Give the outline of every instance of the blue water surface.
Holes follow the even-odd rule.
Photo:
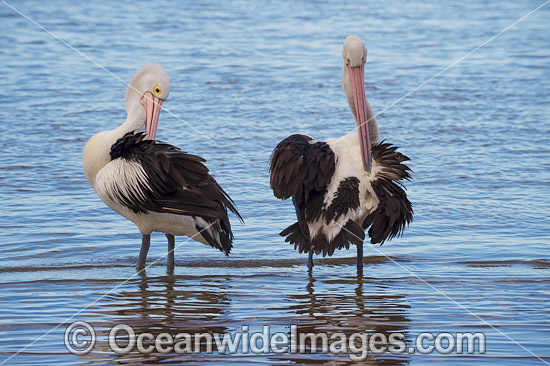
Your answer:
[[[483,332],[487,338],[487,354],[369,354],[367,364],[550,364],[550,237],[548,213],[550,209],[550,3],[536,0],[487,2],[479,1],[211,1],[179,2],[162,1],[78,2],[0,1],[0,124],[3,132],[0,136],[0,361],[9,364],[184,363],[351,364],[347,355],[316,354],[220,355],[138,354],[116,355],[102,339],[88,356],[71,355],[62,343],[67,324],[83,319],[96,327],[103,336],[113,324],[128,323],[140,332],[233,332],[247,325],[256,330],[267,324],[275,331],[289,332],[291,323],[311,332],[404,332],[409,345],[420,332]],[[415,180],[407,187],[415,212],[414,221],[402,237],[380,246],[365,245],[365,277],[355,275],[355,250],[337,252],[331,259],[318,259],[312,276],[308,277],[304,258],[277,234],[296,220],[292,204],[274,199],[269,186],[268,160],[273,147],[291,133],[306,133],[320,140],[352,132],[354,123],[341,87],[342,43],[349,34],[358,34],[369,48],[365,74],[367,97],[378,116],[381,136],[410,157]],[[137,227],[104,206],[86,180],[81,169],[81,152],[86,140],[99,131],[115,128],[125,120],[124,93],[133,73],[148,60],[163,64],[171,78],[171,95],[163,105],[157,137],[205,158],[213,175],[235,201],[247,224],[233,220],[235,240],[230,258],[202,244],[178,237],[175,275],[165,274],[166,241],[162,234],[153,235],[149,263],[161,258],[144,276],[136,276],[134,267],[141,240]]]

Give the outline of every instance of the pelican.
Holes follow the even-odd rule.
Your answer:
[[[134,223],[142,234],[142,242],[136,268],[140,271],[144,268],[150,244],[151,232],[164,232],[168,241],[168,271],[173,272],[175,236],[187,236],[219,250],[228,256],[232,248],[233,236],[227,210],[231,211],[242,221],[233,201],[210,174],[201,157],[183,152],[177,147],[155,140],[161,106],[170,93],[170,82],[167,72],[158,64],[149,63],[144,65],[136,74],[131,81],[125,95],[126,121],[115,129],[98,133],[90,139],[84,147],[82,159],[84,173],[101,200],[113,210]]]
[[[279,233],[301,253],[308,253],[308,272],[313,270],[313,254],[333,255],[336,249],[349,249],[351,243],[357,246],[357,271],[363,273],[363,244],[366,228],[372,244],[384,242],[402,234],[405,227],[412,221],[413,209],[405,191],[404,181],[411,179],[409,167],[403,163],[410,159],[397,151],[397,147],[380,140],[377,122],[372,109],[365,96],[364,73],[367,51],[359,36],[348,36],[343,45],[343,88],[356,125],[354,132],[339,138],[330,138],[320,143],[310,136],[297,134],[290,136],[279,143],[272,153],[270,165],[270,184],[275,197],[285,200],[292,197],[298,221]]]

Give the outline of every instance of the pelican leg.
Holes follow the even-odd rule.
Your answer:
[[[136,267],[138,271],[140,271],[144,269],[147,256],[150,245],[150,234],[143,234],[142,239],[142,243]]]
[[[361,244],[357,244],[357,273],[362,275],[363,271],[363,242],[359,243]]]
[[[170,234],[165,234],[167,239],[168,239],[168,245],[167,266],[167,271],[169,274],[173,274],[174,270],[175,261],[174,256],[175,243],[175,239],[174,235]]]
[[[314,250],[310,249],[308,259],[308,265],[307,263],[308,268],[308,272],[311,273],[314,266],[313,259],[313,251]]]

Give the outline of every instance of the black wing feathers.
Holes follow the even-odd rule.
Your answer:
[[[365,234],[362,228],[353,221],[349,220],[344,227],[333,240],[329,242],[324,235],[316,236],[312,241],[303,233],[298,223],[293,224],[281,232],[280,235],[286,237],[285,241],[294,245],[294,249],[298,249],[299,253],[308,253],[311,249],[316,254],[321,254],[324,256],[332,256],[335,250],[344,248],[349,249],[351,243],[357,245],[363,242]]]
[[[348,211],[356,209],[360,207],[359,190],[359,179],[355,177],[348,177],[341,181],[338,188],[330,205],[324,212],[325,217],[325,221],[327,225],[332,221],[338,220],[341,216],[345,215]]]
[[[330,182],[335,170],[335,158],[334,154],[326,142],[316,142],[313,138],[303,135],[295,134],[281,141],[274,150],[271,158],[270,173],[271,171],[270,184],[276,198],[287,199],[292,196],[299,197],[307,197],[312,190],[320,191],[324,191]]]
[[[326,190],[334,173],[336,165],[335,155],[326,142],[317,142],[309,136],[295,134],[281,141],[273,151],[270,168],[271,174],[270,181],[274,194],[278,198],[285,199],[292,197],[296,211],[298,222],[279,233],[283,236],[287,236],[286,241],[292,243],[301,252],[308,252],[312,248],[317,252],[321,251],[328,252],[322,248],[324,243],[311,243],[307,222],[316,220],[321,214]]]
[[[391,145],[383,142],[379,144],[373,145],[372,150],[373,158],[381,167],[376,180],[372,181],[372,187],[379,200],[378,208],[369,214],[362,224],[363,229],[367,229],[370,225],[369,235],[373,244],[378,243],[382,244],[387,240],[391,240],[393,237],[401,235],[405,227],[412,223],[413,211],[411,202],[408,200],[403,182],[404,180],[411,181],[410,168],[404,162],[410,160],[408,157],[396,151],[397,147]]]
[[[227,213],[227,208],[243,221],[232,200],[209,173],[208,168],[202,164],[205,160],[198,156],[183,152],[177,147],[157,141],[145,140],[145,134],[129,132],[120,139],[112,146],[110,154],[112,159],[122,158],[131,161],[138,161],[143,168],[148,178],[149,186],[142,190],[147,197],[138,204],[126,205],[137,213],[136,208],[143,212],[150,211],[202,217],[207,221],[214,224],[220,232],[222,249],[216,240],[202,232],[203,237],[213,246],[221,250],[225,253],[229,253],[233,236]],[[214,220],[220,220],[219,225]]]
[[[276,198],[287,199],[292,196],[297,194],[301,196],[305,175],[304,169],[306,166],[305,161],[305,157],[311,149],[311,143],[313,139],[303,135],[292,135],[279,143],[272,153],[270,169],[271,174],[270,179],[270,184]]]
[[[310,238],[308,224],[319,219],[322,215],[327,225],[336,220],[350,210],[358,208],[360,204],[359,189],[359,179],[355,177],[348,177],[341,182],[329,208],[323,208],[326,191],[335,170],[336,161],[334,153],[326,143],[315,142],[311,137],[302,135],[292,135],[278,144],[271,157],[271,186],[276,197],[284,199],[292,197],[296,211],[298,222],[283,230],[280,235],[286,237],[285,241],[290,242],[300,253],[312,250],[317,254],[332,255],[336,249],[349,248],[349,244],[361,244],[365,236],[364,230],[370,228],[368,232],[372,243],[383,243],[401,234],[406,226],[412,221],[413,209],[405,191],[404,181],[411,180],[410,169],[405,163],[410,159],[397,151],[397,147],[384,142],[372,146],[372,155],[378,167],[375,179],[370,183],[379,201],[378,207],[366,217],[360,226],[352,220],[348,221],[342,230],[329,242],[324,235],[318,235],[314,238]]]

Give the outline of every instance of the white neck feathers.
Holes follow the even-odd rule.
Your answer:
[[[84,173],[92,186],[95,187],[95,180],[98,173],[103,167],[111,161],[110,152],[112,146],[116,141],[127,133],[133,131],[142,131],[145,121],[145,112],[142,106],[138,102],[128,106],[130,109],[125,122],[116,129],[100,132],[90,138],[84,148],[82,157]]]

